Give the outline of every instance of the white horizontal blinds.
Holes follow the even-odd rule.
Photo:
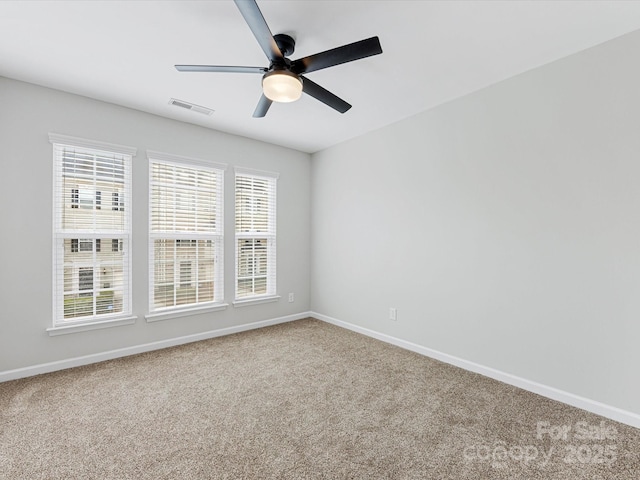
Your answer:
[[[276,186],[277,174],[252,174],[238,169],[235,179],[235,216],[236,238],[236,299],[245,299],[250,297],[276,294]]]
[[[247,238],[239,237],[237,240],[236,250],[237,254],[237,285],[236,298],[242,298],[260,295],[271,295],[275,294],[275,258],[269,255],[269,251],[275,251],[274,247],[274,239],[268,238]]]
[[[273,212],[275,195],[275,181],[272,182],[270,178],[264,178],[241,175],[236,175],[236,232],[241,233],[264,233],[272,235],[275,234],[275,212]]]
[[[62,200],[64,205],[61,228],[69,230],[103,230],[121,231],[126,229],[128,209],[125,209],[125,177],[127,173],[125,168],[126,156],[122,154],[87,150],[70,146],[60,145],[55,145],[56,152],[62,163]]]
[[[130,297],[130,266],[129,259],[131,226],[130,207],[131,164],[132,155],[81,146],[58,143],[53,143],[54,159],[54,325],[84,323],[131,314]]]
[[[184,162],[167,161],[155,159],[150,154],[150,311],[155,311],[218,302],[223,300],[223,170]]]
[[[222,179],[220,170],[151,161],[151,198],[154,207],[151,213],[151,228],[153,232],[198,232],[214,234],[221,225],[221,217],[219,192]]]

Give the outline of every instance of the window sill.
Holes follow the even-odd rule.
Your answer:
[[[87,323],[49,327],[46,330],[50,336],[56,336],[60,335],[107,328],[128,325],[134,324],[137,320],[137,316],[128,316],[130,317],[119,318]]]
[[[274,295],[272,296],[257,297],[246,299],[242,299],[233,301],[232,303],[235,308],[240,307],[259,304],[275,302],[279,300],[282,297],[278,295]]]
[[[177,318],[211,312],[225,310],[228,306],[228,304],[216,304],[203,307],[194,307],[177,310],[170,310],[146,314],[145,318],[148,323],[173,319],[173,318]]]

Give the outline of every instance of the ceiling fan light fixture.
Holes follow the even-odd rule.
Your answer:
[[[299,99],[302,93],[302,81],[299,76],[286,70],[275,70],[265,74],[262,81],[263,91],[264,95],[269,99],[275,102],[287,103],[295,101]]]

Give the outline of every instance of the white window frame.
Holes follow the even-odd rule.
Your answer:
[[[151,322],[176,318],[225,309],[228,305],[224,303],[224,175],[227,165],[222,163],[212,162],[200,159],[148,150],[147,155],[149,162],[149,274],[148,313],[145,317],[147,322]],[[152,226],[153,204],[153,184],[152,169],[154,164],[171,165],[213,172],[217,177],[217,187],[215,203],[217,224],[215,231],[204,232],[200,231],[183,232],[171,231],[154,231]],[[154,244],[155,240],[210,240],[215,242],[214,258],[214,299],[210,301],[156,308],[154,304],[155,281],[155,271]],[[176,257],[175,262],[174,282],[181,282],[181,263]],[[191,261],[191,273],[199,271],[197,262]]]
[[[131,181],[132,161],[137,152],[137,148],[53,133],[49,133],[49,140],[53,147],[53,279],[53,317],[52,326],[46,329],[50,336],[131,324],[135,323],[136,317],[132,315],[131,246]],[[95,227],[91,229],[79,229],[63,228],[64,202],[62,187],[63,172],[62,159],[59,153],[63,148],[72,148],[86,151],[92,154],[122,155],[124,161],[123,202],[126,206],[123,227],[118,229],[102,229]],[[123,238],[123,303],[121,312],[110,314],[94,314],[72,319],[64,319],[64,240],[77,240],[79,252],[82,240],[94,240],[106,237]],[[71,201],[73,214],[77,214],[83,210],[78,189],[77,196]],[[95,273],[100,266],[94,252],[94,261],[88,267],[94,268],[93,285],[100,278]]]
[[[269,186],[268,225],[266,230],[256,230],[240,231],[236,221],[234,243],[235,257],[234,280],[234,307],[240,307],[248,305],[278,301],[280,297],[277,293],[277,182],[279,177],[278,173],[240,167],[234,167],[234,192],[235,212],[239,208],[238,201],[238,177],[252,178],[262,181],[267,181]],[[267,239],[267,259],[266,294],[239,295],[239,273],[240,269],[239,260],[239,240],[254,240],[256,239]]]

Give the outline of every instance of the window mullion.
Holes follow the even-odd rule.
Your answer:
[[[256,290],[256,248],[255,250],[256,243],[256,239],[254,238],[251,245],[251,253],[252,251],[251,260],[251,272],[252,284],[253,288],[252,289],[255,294]]]
[[[93,270],[92,285],[92,294],[93,306],[92,315],[96,315],[97,311],[97,297],[96,280],[98,277],[97,272],[98,274],[98,266],[97,268],[98,263],[96,247],[96,238],[92,238],[92,266]],[[94,221],[95,224],[95,218]]]
[[[199,294],[199,280],[200,262],[199,253],[200,245],[200,241],[196,239],[196,250],[195,273],[195,293],[196,303],[198,303],[200,297]]]
[[[180,281],[179,262],[177,256],[177,242],[178,241],[174,240],[173,245],[173,271],[174,269],[173,276],[173,306],[178,306],[177,299],[177,294],[178,286]]]

